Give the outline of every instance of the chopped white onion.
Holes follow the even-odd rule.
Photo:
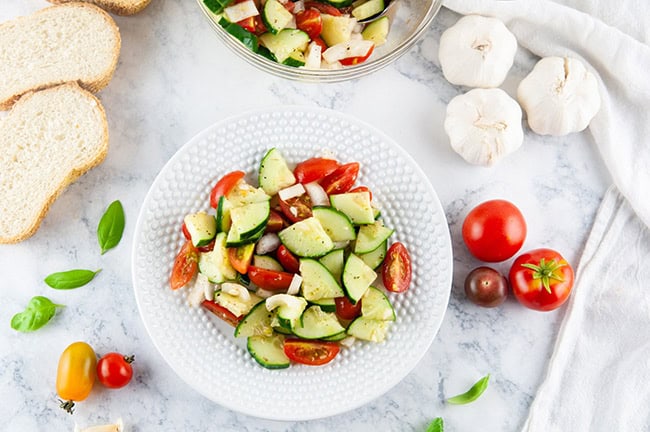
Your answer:
[[[320,69],[321,65],[322,47],[315,42],[311,42],[308,46],[307,51],[306,49],[305,63],[304,67],[307,69]]]
[[[292,308],[297,308],[306,305],[306,301],[304,298],[286,294],[276,294],[265,299],[265,305],[268,311],[271,311],[281,306],[286,306]]]
[[[261,237],[256,246],[256,253],[259,255],[264,255],[274,251],[279,247],[281,243],[280,239],[277,234],[273,233],[266,233]]]
[[[324,60],[328,63],[334,63],[345,58],[356,57],[362,57],[368,54],[369,50],[375,45],[372,41],[360,39],[362,40],[349,40],[332,46],[325,50],[322,55]]]
[[[303,0],[299,0],[294,2],[294,6],[293,13],[296,14],[297,14],[304,11],[305,9],[304,1]]]
[[[340,344],[348,348],[352,346],[355,343],[356,339],[356,338],[352,336],[349,336],[339,341]]]
[[[250,301],[250,294],[247,288],[239,284],[230,282],[226,282],[221,285],[221,290],[224,292],[233,296],[241,298],[244,301]]]
[[[186,298],[187,304],[191,307],[198,307],[201,303],[206,297],[205,293],[209,290],[214,290],[214,288],[205,275],[198,273],[196,278],[188,293]]]
[[[282,200],[286,201],[292,198],[299,197],[305,193],[305,188],[302,184],[298,183],[293,185],[279,191],[278,195]]]
[[[321,69],[331,70],[335,70],[342,69],[343,65],[339,62],[337,61],[333,63],[328,63],[327,61],[323,60],[321,63]]]
[[[124,429],[122,418],[118,418],[114,424],[110,424],[93,426],[82,429],[75,423],[74,432],[122,432]]]
[[[253,0],[248,0],[241,3],[239,3],[229,6],[224,9],[224,13],[230,22],[237,22],[245,19],[250,17],[260,15]]]
[[[292,295],[296,295],[299,293],[303,278],[298,274],[294,274],[291,282],[289,287],[287,291],[287,294]]]
[[[270,297],[275,294],[274,292],[270,291],[260,288],[259,287],[255,293],[258,296],[265,299]]]
[[[305,188],[311,200],[313,206],[330,206],[330,201],[329,197],[326,192],[321,185],[316,182],[312,182],[305,185]]]

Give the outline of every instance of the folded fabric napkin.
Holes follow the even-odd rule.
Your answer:
[[[615,183],[604,198],[577,270],[576,283],[545,379],[538,391],[523,430],[529,432],[619,431],[624,432],[650,431],[650,273],[646,268],[650,263],[650,106],[650,2],[630,0],[612,2],[588,0],[551,1],[445,0],[444,6],[463,14],[478,14],[497,17],[516,35],[519,45],[540,56],[572,56],[584,60],[599,79],[602,107],[588,128]]]

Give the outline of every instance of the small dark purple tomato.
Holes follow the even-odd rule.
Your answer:
[[[467,298],[477,305],[490,308],[498,306],[504,302],[508,293],[508,282],[506,278],[497,271],[489,267],[481,266],[471,271],[466,277],[464,287]]]

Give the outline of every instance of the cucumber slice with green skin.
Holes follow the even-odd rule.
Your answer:
[[[335,208],[329,207],[316,206],[312,210],[313,216],[317,218],[325,231],[331,239],[334,242],[354,240],[357,236],[353,225],[349,217]]]
[[[285,28],[293,20],[293,16],[278,0],[267,0],[262,10],[262,19],[269,32],[276,34]]]
[[[237,233],[237,229],[233,229],[232,226],[227,235],[226,246],[229,248],[234,248],[242,246],[249,244],[254,243],[261,238],[265,230],[265,226],[263,226],[256,232],[251,234],[250,237],[243,238]]]
[[[253,255],[253,266],[269,270],[278,271],[285,271],[281,264],[274,258],[270,256],[266,255]]]
[[[344,266],[345,258],[345,253],[344,249],[335,249],[319,259],[319,262],[325,266],[330,272],[337,282],[341,283],[341,278]]]
[[[384,0],[369,0],[353,8],[351,12],[352,16],[359,20],[363,20],[371,17],[376,15],[380,13],[385,9]]]
[[[334,16],[326,14],[321,14],[322,26],[321,37],[328,47],[341,43],[349,41],[351,37],[354,28],[358,21],[354,18],[343,16]]]
[[[373,211],[374,219],[376,220],[380,218],[381,216],[381,211],[378,209],[373,207]]]
[[[227,20],[226,18],[222,17],[219,21],[219,25],[224,28],[226,32],[233,36],[241,42],[249,49],[254,52],[258,52],[259,42],[258,37],[254,34],[245,29],[238,25]]]
[[[340,333],[329,337],[323,338],[322,339],[323,341],[336,342],[344,339],[349,336],[347,333],[348,332],[342,332]]]
[[[294,174],[288,167],[287,163],[277,148],[272,148],[266,153],[261,162],[258,173],[260,186],[268,195],[272,196],[276,194],[281,190],[287,187],[294,185],[296,181]]]
[[[310,306],[304,313],[301,319],[293,329],[293,333],[297,336],[303,339],[320,339],[340,334],[345,332],[345,328],[341,326],[338,319],[334,313],[323,312],[319,306]]]
[[[361,299],[377,276],[373,269],[366,264],[355,254],[351,254],[348,258],[344,267],[342,278],[346,296],[347,296],[352,303],[355,304]]]
[[[363,254],[371,252],[375,250],[393,234],[394,230],[389,228],[385,227],[381,221],[376,221],[372,224],[364,225],[360,227],[355,246],[354,251],[357,254]]]
[[[231,220],[230,213],[232,205],[225,196],[221,196],[218,202],[217,208],[216,219],[216,227],[218,232],[228,232],[231,227]]]
[[[264,336],[269,336],[273,335],[272,323],[275,313],[267,310],[264,302],[260,302],[254,306],[239,323],[235,329],[234,336],[237,337]]]
[[[225,308],[237,317],[244,316],[250,312],[254,306],[263,301],[263,299],[251,292],[248,300],[242,299],[241,297],[232,295],[221,291],[217,291],[214,298],[214,302]]]
[[[360,33],[365,40],[369,40],[375,43],[375,46],[381,46],[386,42],[390,27],[390,22],[388,16],[384,16],[366,25],[365,29]]]
[[[320,299],[309,302],[312,304],[320,307],[322,311],[327,312],[336,312],[336,306],[335,299],[333,298],[322,298],[324,299]]]
[[[270,196],[265,193],[261,188],[255,188],[244,181],[240,181],[226,196],[231,206],[231,208],[240,207],[250,204],[262,202],[270,200]]]
[[[234,1],[232,0],[204,0],[204,3],[208,9],[212,12],[216,14],[219,14],[223,12],[223,9],[228,6]]]
[[[346,7],[350,5],[355,1],[353,0],[325,0],[322,2],[330,4],[338,8]]]
[[[356,338],[372,342],[383,342],[386,338],[389,327],[392,322],[365,318],[367,317],[361,316],[350,323],[347,330],[347,334]]]
[[[199,255],[198,266],[200,272],[207,277],[211,283],[219,284],[229,280],[235,280],[237,276],[237,272],[232,266],[228,257],[226,245],[226,233],[218,233],[215,238],[215,244],[212,251],[202,253]]]
[[[231,209],[230,214],[232,221],[231,230],[235,230],[239,237],[243,239],[253,236],[261,230],[263,231],[270,216],[270,208],[269,201],[264,201],[262,202],[254,203]]]
[[[268,369],[281,369],[290,367],[290,361],[284,352],[284,336],[276,334],[272,336],[252,336],[247,339],[247,349],[256,362]]]
[[[370,286],[362,298],[361,316],[362,316],[368,319],[374,319],[384,321],[395,321],[396,317],[393,307],[386,295],[376,287]]]
[[[343,296],[344,292],[334,277],[325,266],[318,261],[311,259],[300,259],[300,274],[303,278],[302,285],[302,296],[308,301],[313,302],[322,299],[328,299]]]
[[[276,310],[277,319],[280,326],[291,331],[296,326],[296,322],[299,321],[307,306],[307,301],[301,297],[284,294],[276,294],[266,299],[266,306],[267,310]]]
[[[185,215],[184,222],[188,232],[189,232],[192,243],[195,247],[200,247],[208,244],[215,238],[217,229],[215,217],[204,212]]]
[[[386,256],[387,252],[387,241],[384,241],[380,246],[373,251],[363,254],[358,255],[361,260],[374,270],[376,270],[383,262]]]
[[[346,215],[355,225],[371,224],[375,222],[374,213],[371,203],[369,193],[364,191],[365,192],[355,192],[331,195],[330,199],[332,206]]]
[[[293,253],[301,257],[318,257],[324,255],[333,249],[334,244],[319,222],[315,217],[311,217],[295,223],[281,231],[278,234],[282,243]]]
[[[304,53],[300,51],[296,50],[291,53],[288,58],[283,61],[283,64],[294,67],[300,67],[304,66],[306,61]]]
[[[260,36],[260,41],[273,55],[278,63],[283,63],[295,50],[304,52],[309,44],[310,40],[309,36],[303,31],[296,29],[284,29],[277,34],[265,33]]]

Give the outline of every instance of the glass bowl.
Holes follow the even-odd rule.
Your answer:
[[[218,18],[204,5],[203,0],[196,0],[218,37],[235,53],[258,68],[277,76],[289,79],[308,82],[338,82],[361,77],[378,70],[394,61],[406,52],[413,46],[428,27],[440,9],[443,0],[399,0],[386,43],[376,48],[371,56],[366,62],[352,66],[345,66],[341,69],[329,70],[314,70],[289,66],[274,62],[250,50],[234,37],[226,32],[218,23]]]

